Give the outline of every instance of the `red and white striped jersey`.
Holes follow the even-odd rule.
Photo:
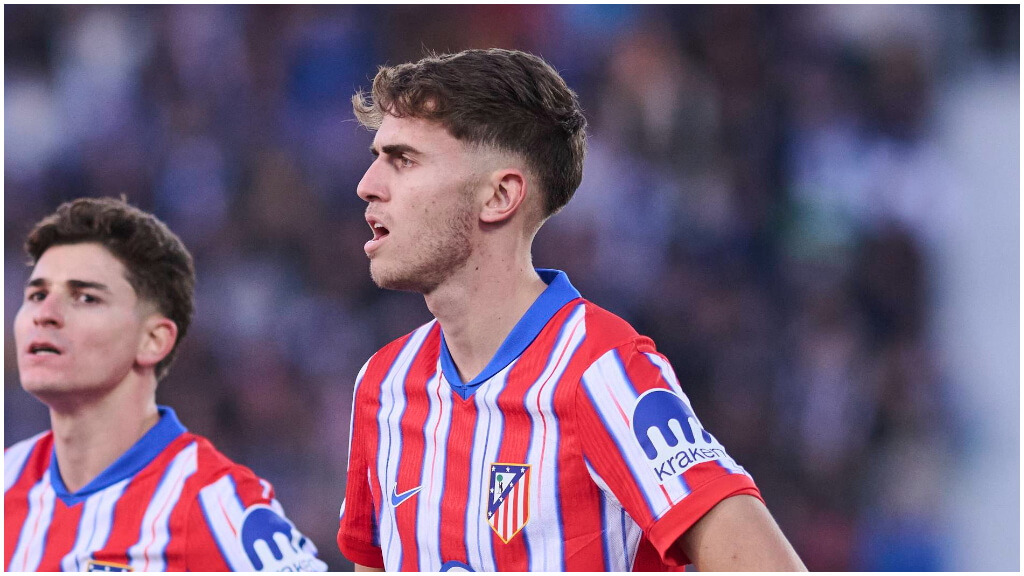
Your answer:
[[[326,570],[326,565],[316,558],[316,547],[287,520],[270,484],[218,452],[207,439],[187,432],[170,408],[160,406],[160,421],[120,458],[80,491],[70,494],[62,481],[54,453],[52,432],[46,432],[5,449],[4,565],[8,571],[239,571]]]
[[[538,270],[548,287],[518,323],[483,372],[471,382],[462,384],[436,320],[379,350],[360,371],[354,395],[346,496],[341,509],[338,545],[345,557],[359,564],[391,570],[556,571],[597,571],[662,570],[688,563],[675,541],[719,501],[741,493],[761,497],[751,478],[700,425],[668,362],[648,338],[638,335],[625,321],[581,298],[562,272]]]

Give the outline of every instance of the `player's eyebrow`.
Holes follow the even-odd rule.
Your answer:
[[[106,285],[98,282],[71,279],[66,282],[73,289],[79,290],[82,289],[94,289],[109,293],[111,292],[110,288]],[[26,287],[45,287],[51,283],[43,277],[33,279],[26,283]]]
[[[382,146],[379,152],[372,143],[369,149],[374,156],[377,156],[381,153],[390,156],[397,156],[408,153],[411,154],[422,154],[418,150],[407,144],[391,144]]]
[[[84,281],[80,280],[70,280],[66,283],[74,289],[94,289],[110,293],[111,291],[107,285],[97,282]]]

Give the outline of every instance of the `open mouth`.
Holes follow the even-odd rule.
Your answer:
[[[60,355],[61,351],[52,345],[44,343],[39,343],[37,344],[32,344],[29,348],[29,354],[34,355]]]
[[[376,241],[381,239],[389,235],[389,230],[381,223],[378,222],[371,225],[373,232],[374,236],[373,240]]]

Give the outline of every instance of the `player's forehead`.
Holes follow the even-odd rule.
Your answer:
[[[109,250],[97,243],[86,243],[59,245],[52,246],[42,254],[33,268],[29,278],[29,284],[61,285],[71,282],[80,282],[100,284],[109,287],[112,292],[134,291],[127,279],[125,267]]]
[[[461,151],[465,148],[462,143],[451,135],[446,128],[436,121],[412,117],[398,117],[386,114],[374,137],[372,148],[380,153],[384,148],[393,146],[410,147],[425,154]]]

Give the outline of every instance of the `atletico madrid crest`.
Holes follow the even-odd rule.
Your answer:
[[[503,542],[508,543],[526,524],[529,518],[530,464],[491,463],[490,470],[487,515],[488,524]]]

